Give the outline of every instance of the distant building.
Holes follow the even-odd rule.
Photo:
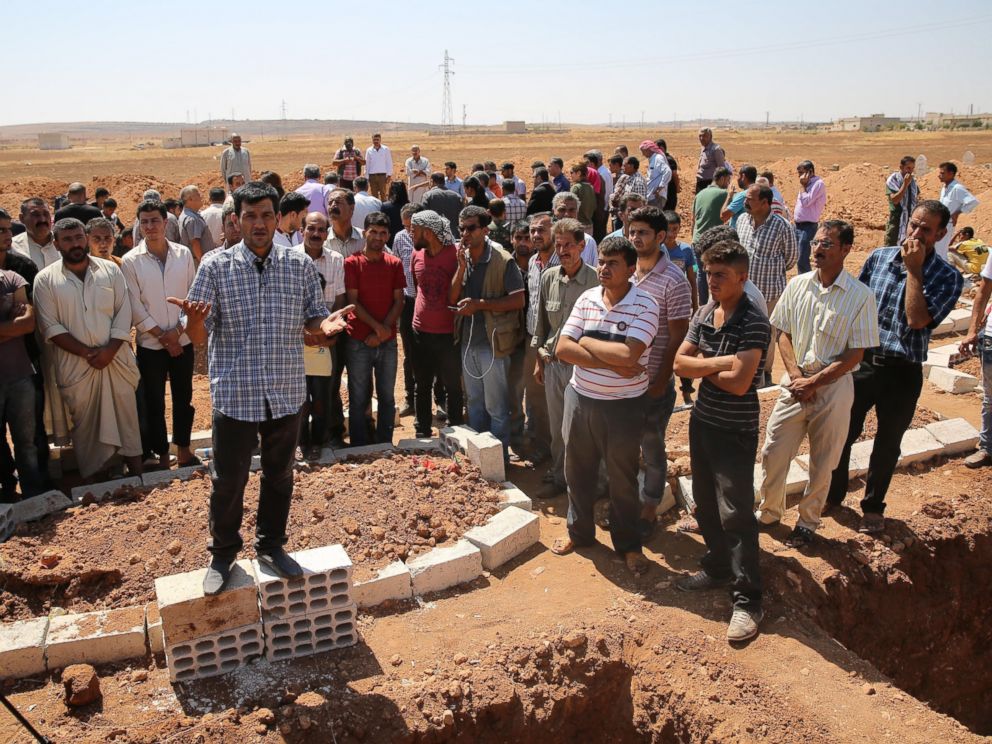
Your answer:
[[[70,149],[70,145],[68,135],[64,133],[38,133],[38,142],[40,150],[63,150]]]
[[[935,112],[927,112],[924,118],[925,124],[931,128],[946,128],[987,127],[992,126],[992,113],[964,114],[947,114]]]
[[[163,138],[162,143],[163,149],[177,149],[182,147],[182,141],[181,137],[175,136]]]
[[[849,117],[836,120],[831,127],[831,131],[856,131],[875,132],[885,129],[902,125],[902,119],[895,117],[887,117],[883,114],[879,113],[861,117]]]
[[[504,121],[505,131],[508,133],[527,133],[526,121]]]
[[[195,128],[185,128],[180,130],[181,147],[187,147],[208,146],[214,144],[220,144],[226,141],[228,136],[228,129],[221,127],[199,127]]]

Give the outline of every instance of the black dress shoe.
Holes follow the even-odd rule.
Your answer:
[[[280,578],[287,579],[299,577],[305,575],[302,567],[281,548],[277,548],[265,553],[257,553],[257,559],[260,565],[261,565]]]
[[[229,579],[234,562],[218,558],[213,558],[206,572],[203,583],[203,590],[205,595],[215,595],[220,593]]]

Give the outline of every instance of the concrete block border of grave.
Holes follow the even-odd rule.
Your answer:
[[[929,382],[939,389],[952,394],[960,394],[970,392],[978,388],[980,383],[979,378],[951,367],[934,365],[930,367],[927,378]]]
[[[0,623],[0,678],[35,676],[75,663],[104,663],[142,657],[148,652],[166,654],[172,680],[180,681],[226,673],[256,658],[268,656],[266,624],[283,620],[262,612],[257,567],[249,560],[238,561],[244,579],[213,598],[201,597],[202,570],[156,579],[166,590],[166,601],[155,600],[142,605]],[[498,512],[454,543],[435,548],[407,562],[396,561],[380,570],[374,578],[357,583],[348,575],[352,604],[330,608],[335,621],[325,629],[313,612],[289,616],[309,621],[314,653],[346,646],[358,641],[353,608],[367,609],[391,600],[407,600],[470,582],[520,555],[540,540],[540,517],[532,512],[532,500],[511,482],[495,479],[504,496]],[[396,446],[386,444],[324,452],[329,464],[357,455],[403,452],[437,452],[440,456],[464,455],[471,446],[480,452],[493,445],[490,434],[480,435],[466,427],[451,427],[438,438],[401,440]],[[128,478],[80,487],[72,499],[56,491],[22,502],[21,513],[31,519],[81,504],[87,492],[101,500],[122,486],[145,487],[191,478],[206,467],[202,465],[150,474],[148,479]],[[0,532],[17,527],[17,504],[0,508]],[[332,550],[336,562],[348,559],[340,545],[310,550],[314,555]],[[961,434],[948,429],[944,435],[949,438]],[[339,612],[352,613],[338,623]]]

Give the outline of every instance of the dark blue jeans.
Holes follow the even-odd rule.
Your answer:
[[[797,268],[798,273],[806,273],[811,271],[810,254],[811,256],[811,243],[818,229],[818,224],[815,222],[797,222],[795,226],[795,230],[798,243],[799,253]]]
[[[395,403],[394,392],[398,362],[396,337],[373,348],[348,336],[345,343],[345,355],[348,376],[350,445],[355,446],[368,445],[370,435],[365,414],[371,402],[373,374],[378,405],[378,412],[376,424],[376,442],[391,444],[395,417]]]
[[[17,472],[20,481],[22,496],[27,497],[42,491],[44,480],[39,470],[35,412],[35,386],[31,377],[24,377],[5,383],[0,383],[0,421],[6,421],[14,448],[14,455],[12,464],[16,464]],[[2,479],[6,481],[13,481],[13,472],[3,472]]]

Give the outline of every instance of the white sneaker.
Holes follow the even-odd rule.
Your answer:
[[[754,637],[758,634],[758,626],[763,618],[763,610],[749,610],[742,608],[735,608],[727,630],[727,638],[729,642],[734,643],[742,642],[750,639]]]

